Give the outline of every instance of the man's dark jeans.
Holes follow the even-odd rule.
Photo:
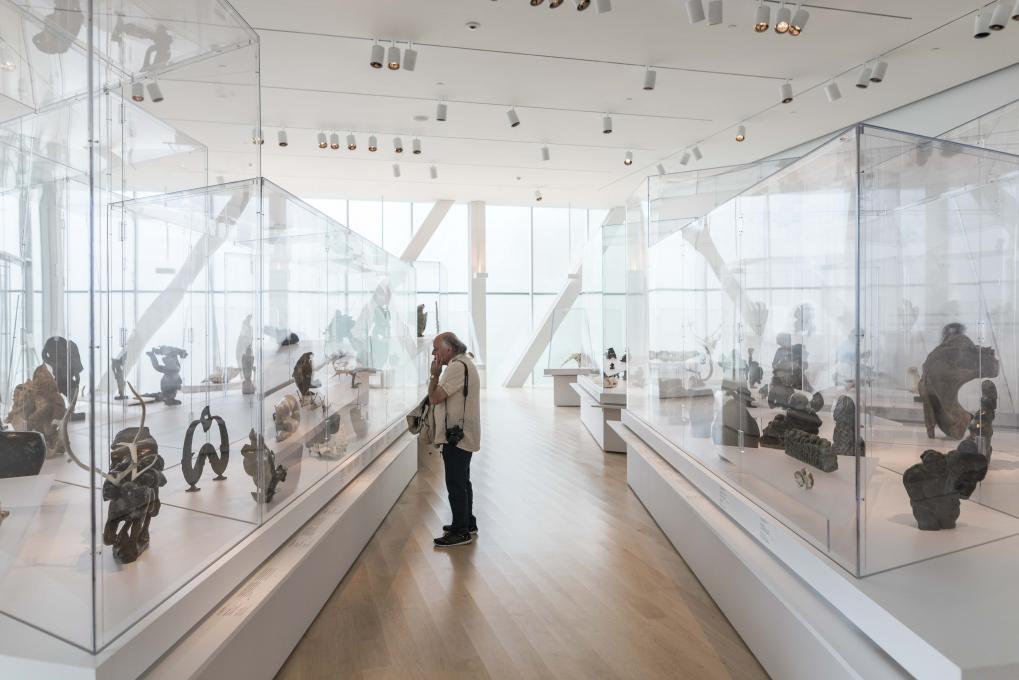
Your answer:
[[[472,453],[461,449],[447,443],[442,446],[442,455],[444,463],[446,485],[452,513],[452,524],[453,531],[466,534],[471,529],[477,527],[477,520],[472,513],[473,507],[473,493],[470,477],[470,465]]]

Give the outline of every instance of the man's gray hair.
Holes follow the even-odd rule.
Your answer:
[[[467,352],[467,346],[452,332],[447,332],[440,334],[439,339],[455,352],[457,355],[462,354]]]

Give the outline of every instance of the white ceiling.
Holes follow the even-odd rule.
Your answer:
[[[530,7],[526,0],[234,0],[235,7],[261,36],[262,117],[267,141],[263,148],[263,174],[303,196],[351,196],[422,200],[449,198],[521,204],[533,201],[534,190],[540,187],[548,205],[609,206],[619,204],[660,161],[676,172],[682,147],[699,142],[705,167],[752,161],[1019,61],[1019,22],[981,42],[971,38],[977,2],[954,0],[822,0],[810,6],[811,20],[799,38],[752,31],[756,0],[725,0],[722,25],[688,24],[683,0],[614,0],[611,13],[577,12],[569,0],[556,10]],[[415,42],[419,57],[415,72],[370,69],[368,61],[371,38]],[[857,67],[885,52],[889,67],[886,82],[863,91],[854,87]],[[319,150],[314,141],[319,130],[358,133],[358,150]],[[226,121],[192,111],[180,127],[198,138]],[[641,89],[644,63],[659,67],[657,89],[648,93]],[[779,85],[788,77],[798,97],[791,105],[778,105]],[[829,104],[821,88],[836,75],[844,98]],[[284,150],[273,144],[278,126],[286,126],[291,142]],[[743,121],[748,125],[748,140],[740,145],[733,140],[734,126]],[[448,122],[433,120],[439,98],[448,100]],[[601,134],[602,113],[614,115],[614,134]],[[510,129],[505,113],[515,105],[523,124]],[[408,151],[398,157],[392,150],[392,136],[401,135]],[[415,135],[421,138],[424,154],[413,157],[408,150]],[[370,131],[379,136],[379,153],[366,151]],[[629,168],[622,163],[626,150],[634,151],[636,162]],[[392,163],[401,161],[402,178],[392,177]],[[550,146],[551,161],[541,161],[541,145]],[[428,166],[436,165],[440,178],[429,180]],[[468,20],[482,23],[477,31],[466,30]]]

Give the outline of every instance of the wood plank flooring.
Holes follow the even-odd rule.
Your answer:
[[[552,407],[552,389],[491,389],[483,397],[483,450],[473,457],[472,474],[480,536],[471,546],[442,550],[432,548],[432,539],[450,519],[440,456],[421,456],[420,471],[279,672],[277,680],[313,680],[339,678],[640,678],[754,679],[768,676],[627,486],[625,455],[602,453],[580,423],[577,409]]]

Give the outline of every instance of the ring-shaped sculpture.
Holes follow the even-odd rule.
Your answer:
[[[182,470],[185,481],[190,485],[186,492],[193,492],[201,490],[196,485],[202,475],[206,460],[217,475],[212,481],[221,481],[226,479],[224,474],[229,461],[229,438],[224,419],[220,416],[211,416],[210,406],[205,406],[198,420],[193,421],[187,430],[183,446],[182,465]],[[204,433],[209,432],[214,422],[218,425],[220,444],[218,449],[210,442],[205,442],[196,455],[192,449],[193,436],[200,425]]]

